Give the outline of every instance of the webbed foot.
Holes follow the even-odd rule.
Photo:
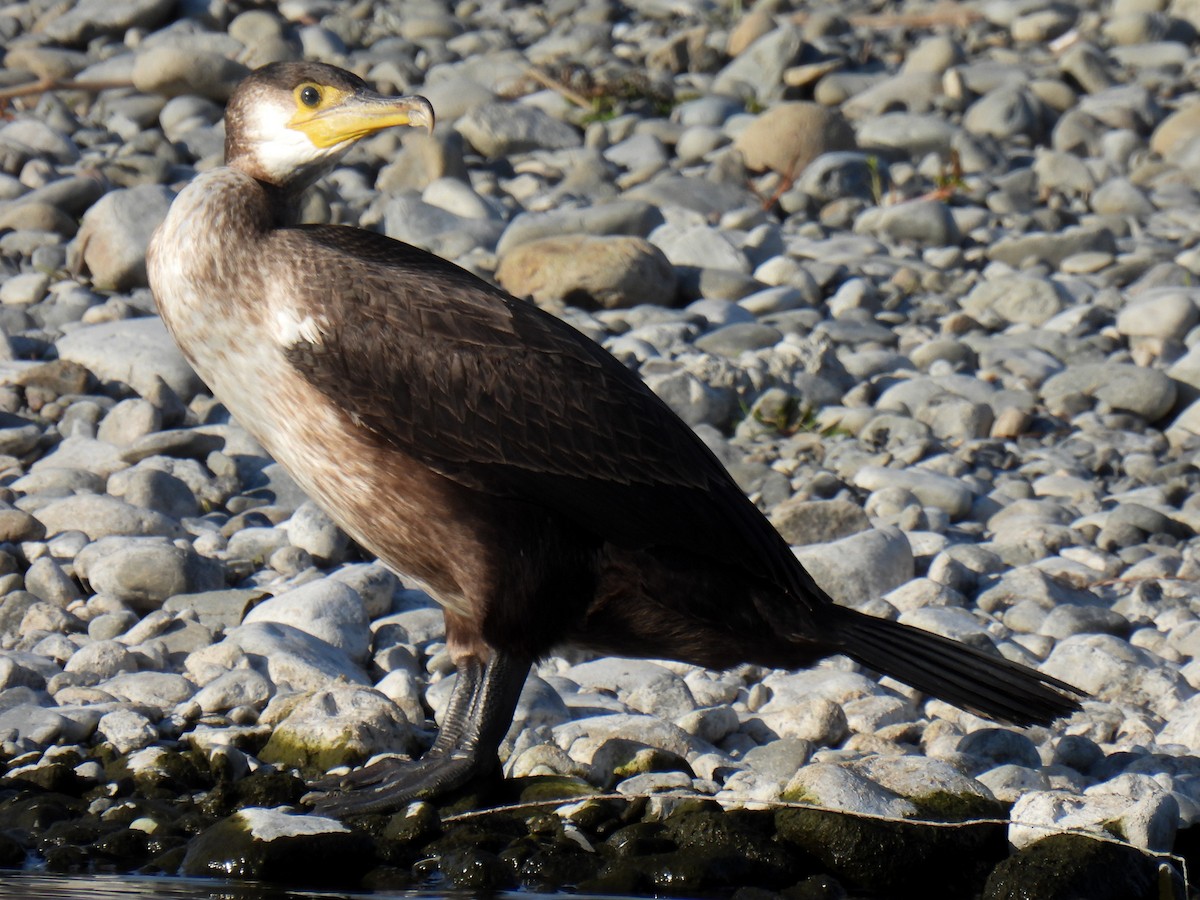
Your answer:
[[[496,751],[510,725],[529,667],[530,659],[496,651],[486,665],[476,658],[468,658],[458,665],[457,678],[437,740],[427,753],[415,761],[390,757],[341,776],[328,776],[311,782],[312,791],[301,800],[315,811],[336,817],[396,810],[412,801],[445,794],[497,768]]]

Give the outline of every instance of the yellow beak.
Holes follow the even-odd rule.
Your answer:
[[[365,92],[344,93],[315,109],[300,109],[289,122],[289,126],[305,133],[316,146],[326,148],[358,140],[383,129],[394,126],[425,127],[431,134],[435,121],[434,110],[429,101],[419,96],[391,97]]]

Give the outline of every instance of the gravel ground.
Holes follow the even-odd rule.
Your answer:
[[[1181,872],[1200,844],[1200,499],[1200,105],[1195,96],[1200,1],[840,3],[566,0],[554,4],[286,1],[273,6],[215,0],[33,0],[0,7],[0,96],[9,97],[0,128],[0,756],[0,865],[245,876],[348,886],[570,887],[614,893],[740,892],[744,900],[854,895],[1154,897]],[[146,285],[144,247],[180,185],[221,160],[223,99],[250,67],[301,57],[350,67],[384,91],[424,93],[439,113],[434,135],[385,133],[363,142],[309,199],[307,219],[362,225],[427,248],[559,313],[640,373],[713,448],[838,601],[999,651],[1091,692],[1083,712],[1051,728],[1005,729],[834,659],[810,671],[706,671],[669,662],[555,657],[537,666],[504,749],[507,783],[350,827],[297,812],[303,774],[424,746],[452,681],[440,614],[426,595],[361,554],[208,394],[163,331]],[[474,819],[467,808],[556,797],[574,799]],[[999,820],[949,829],[916,821]]]

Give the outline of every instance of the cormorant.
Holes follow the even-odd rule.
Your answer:
[[[236,89],[226,109],[226,166],[199,174],[178,196],[148,249],[148,271],[161,316],[192,365],[233,416],[357,542],[400,573],[419,579],[444,608],[447,642],[458,676],[436,743],[417,761],[386,760],[318,785],[315,807],[338,814],[385,809],[451,789],[492,768],[531,663],[560,645],[577,645],[607,654],[675,659],[719,670],[745,662],[796,669],[838,653],[961,707],[1013,723],[1047,723],[1078,708],[1079,691],[1035,670],[933,634],[837,606],[806,572],[793,552],[694,432],[628,368],[563,321],[437,257],[377,233],[350,227],[296,224],[299,199],[358,139],[393,125],[433,127],[433,109],[423,97],[382,98],[350,72],[314,62],[284,62],[257,69]]]

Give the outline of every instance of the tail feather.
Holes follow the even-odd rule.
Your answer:
[[[929,632],[888,620],[865,615],[838,607],[834,630],[842,652],[862,665],[885,674],[968,711],[1015,724],[1047,724],[1079,709],[1084,691],[1028,667]]]

